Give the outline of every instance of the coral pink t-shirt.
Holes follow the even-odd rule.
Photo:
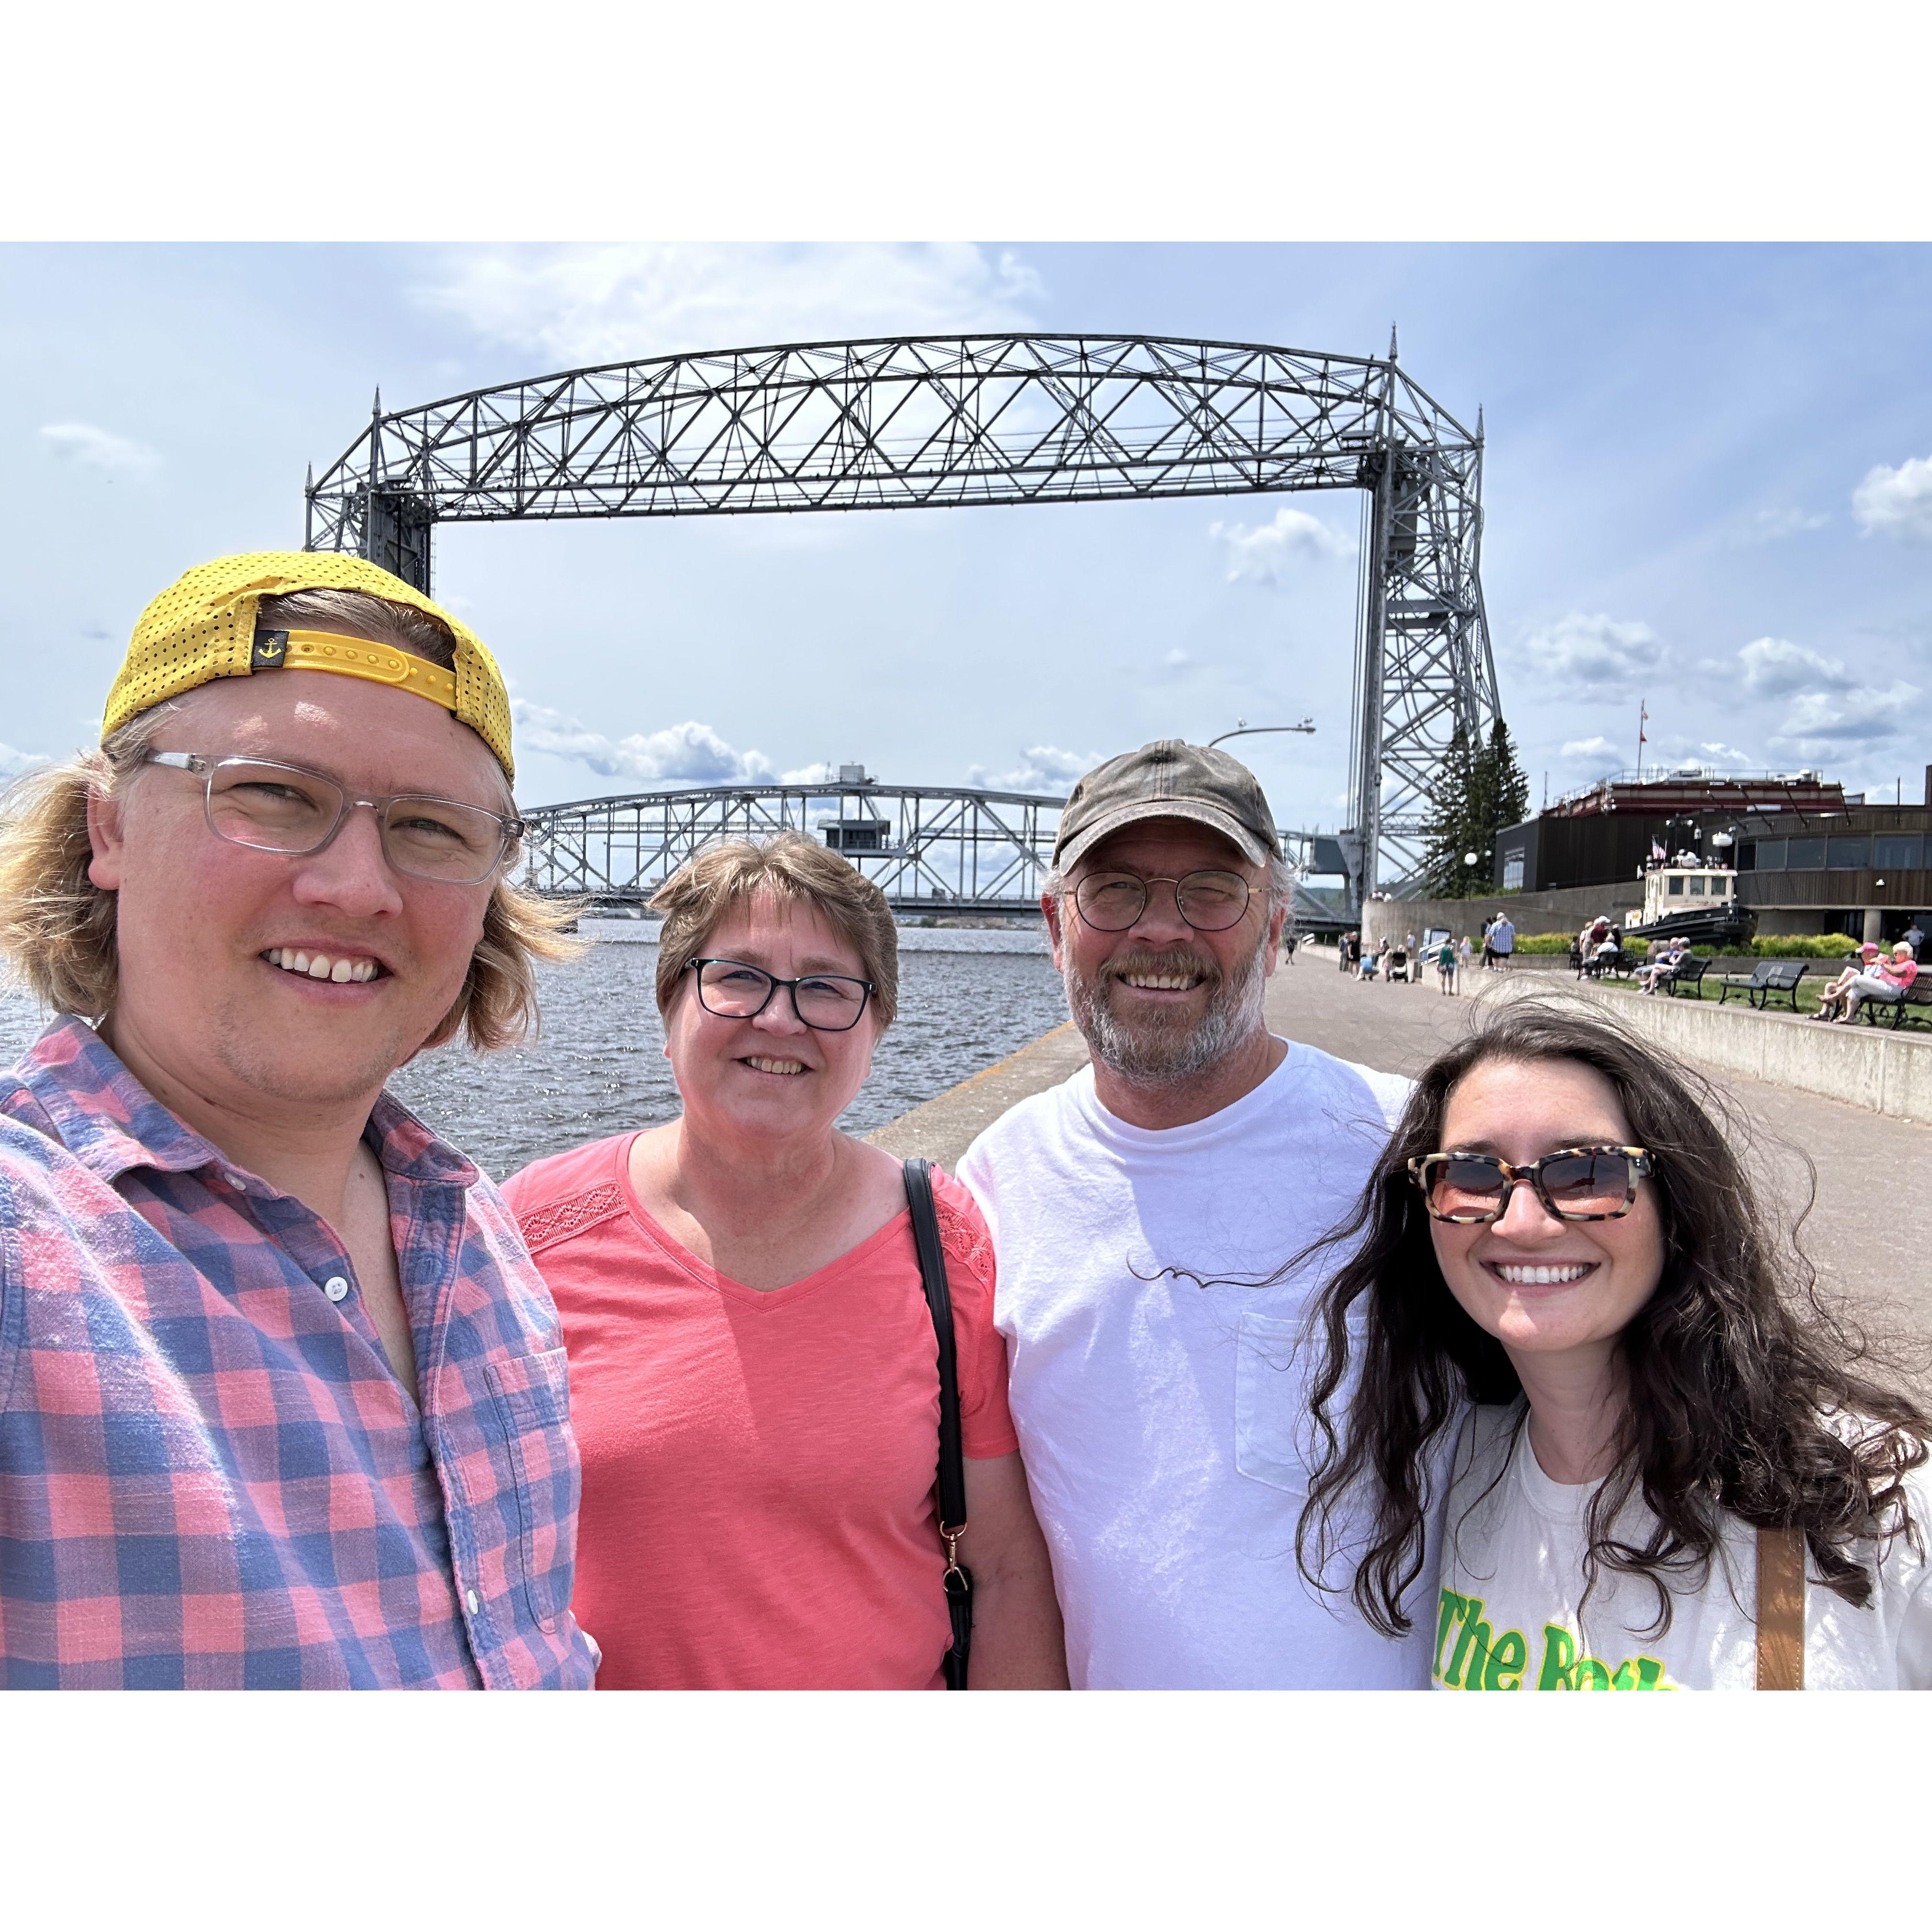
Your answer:
[[[568,1354],[571,1409],[583,1468],[574,1614],[603,1648],[599,1688],[938,1688],[950,1634],[934,1508],[939,1401],[934,1338],[907,1213],[809,1277],[764,1293],[722,1276],[672,1238],[644,1209],[628,1181],[629,1133],[532,1165],[502,1190],[560,1310]],[[993,1326],[994,1262],[986,1222],[963,1186],[935,1172],[935,1196],[954,1314],[964,1453],[983,1460],[1017,1450],[1007,1404],[1004,1342]]]

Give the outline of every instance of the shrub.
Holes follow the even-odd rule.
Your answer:
[[[1518,935],[1515,943],[1515,950],[1517,953],[1537,955],[1567,954],[1574,936],[1567,933]]]
[[[1758,935],[1753,942],[1753,951],[1759,957],[1818,958],[1840,958],[1856,952],[1861,942],[1845,934],[1840,932],[1819,934]]]

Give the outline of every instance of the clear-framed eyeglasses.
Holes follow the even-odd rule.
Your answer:
[[[1252,888],[1238,873],[1206,868],[1176,878],[1146,878],[1127,872],[1102,872],[1082,877],[1074,887],[1074,902],[1083,920],[1097,931],[1118,932],[1130,929],[1142,917],[1154,887],[1164,884],[1173,886],[1178,914],[1184,922],[1197,931],[1223,931],[1238,923],[1246,912]]]
[[[706,1010],[719,1017],[750,1019],[764,1011],[781,988],[789,991],[796,1016],[804,1025],[819,1031],[843,1032],[856,1025],[874,988],[872,981],[847,975],[818,974],[784,980],[747,963],[722,958],[702,958],[688,962],[686,969],[695,972],[700,1001]]]
[[[396,872],[414,878],[454,884],[481,884],[512,860],[525,828],[522,819],[430,794],[405,794],[371,799],[353,797],[334,778],[312,770],[276,761],[150,751],[142,762],[188,772],[203,780],[206,823],[218,838],[250,850],[302,856],[321,850],[334,838],[352,811],[365,806],[375,814],[386,858]]]

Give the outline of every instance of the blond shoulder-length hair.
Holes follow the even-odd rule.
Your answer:
[[[758,896],[811,910],[859,955],[863,976],[872,984],[872,1004],[882,1032],[896,1018],[898,989],[897,928],[881,888],[844,859],[802,832],[787,830],[764,840],[724,840],[696,854],[667,880],[650,901],[651,909],[663,915],[655,991],[661,1012],[668,1012],[684,971],[730,912]]]
[[[46,1007],[93,1021],[112,1011],[118,988],[116,895],[96,886],[88,876],[93,854],[87,825],[89,799],[117,796],[141,764],[171,706],[164,703],[140,714],[94,750],[25,775],[0,796],[0,952],[16,976]],[[576,905],[548,902],[502,878],[493,888],[463,989],[422,1048],[442,1045],[462,1030],[476,1051],[491,1052],[526,1038],[537,1023],[536,964],[577,957],[583,944],[567,934],[579,911]],[[264,600],[257,625],[334,615],[366,625],[373,620],[362,604],[385,611],[395,608],[364,593],[319,592]],[[314,609],[318,600],[360,598],[352,610]],[[393,640],[420,652],[425,640],[412,635]]]

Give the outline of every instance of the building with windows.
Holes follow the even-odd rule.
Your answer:
[[[1737,901],[1755,913],[1760,934],[1845,932],[1856,938],[1893,941],[1932,906],[1932,805],[1874,805],[1812,772],[1728,778],[1690,770],[1652,778],[1620,773],[1498,835],[1493,880],[1503,892],[1546,892],[1624,884],[1640,879],[1648,860],[1686,852],[1737,871]]]
[[[1891,943],[1932,906],[1932,808],[1921,806],[1853,806],[1834,814],[1788,812],[1747,815],[1726,828],[1733,837],[1740,901],[1756,910],[1760,933],[1845,932],[1855,938]]]
[[[1722,775],[1694,765],[1667,772],[1618,772],[1558,800],[1533,820],[1504,830],[1496,838],[1493,883],[1505,892],[1562,890],[1636,880],[1652,856],[1689,849],[1710,858],[1703,841],[1749,812],[1843,813],[1849,802],[1840,784],[1823,780],[1819,773]]]

